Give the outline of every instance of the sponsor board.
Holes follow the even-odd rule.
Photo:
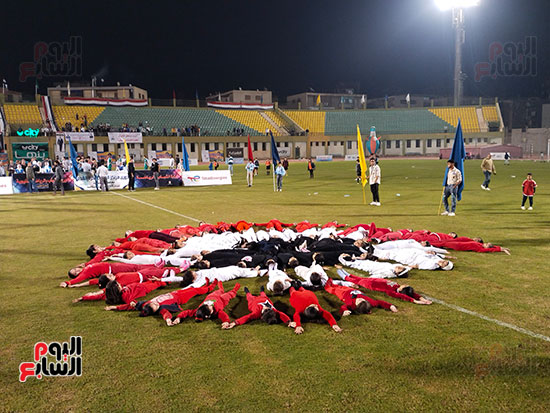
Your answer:
[[[124,143],[125,140],[127,144],[128,143],[142,143],[143,141],[141,132],[108,132],[109,143]]]
[[[344,160],[347,161],[356,161],[358,159],[358,155],[345,155]]]
[[[316,157],[316,161],[320,162],[327,161],[331,161],[333,160],[333,156],[331,155],[319,155],[317,156]]]
[[[13,183],[11,175],[10,177],[0,177],[0,194],[3,195],[9,194],[13,194]]]
[[[217,171],[198,171],[182,172],[182,180],[184,186],[199,186],[222,185],[228,185],[232,184],[231,176],[228,170],[219,170]]]
[[[56,139],[59,138],[64,137],[67,141],[69,137],[70,138],[72,142],[93,142],[94,140],[94,133],[92,132],[57,132],[56,135]]]
[[[33,157],[40,161],[49,158],[48,142],[21,142],[19,143],[12,143],[13,158],[15,162],[16,161],[24,159],[29,160]]]

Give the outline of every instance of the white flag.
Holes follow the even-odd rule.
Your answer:
[[[67,81],[67,93],[69,97],[71,96],[70,83],[71,82]]]
[[[410,94],[407,94],[406,99],[406,101],[409,105],[410,101]]]
[[[362,95],[361,102],[360,100],[361,104],[364,104],[366,102],[365,95]]]
[[[219,93],[218,96],[218,101],[222,102],[221,101],[222,99],[221,98],[221,93]]]
[[[8,89],[8,85],[6,80],[4,79],[2,79],[2,87]]]

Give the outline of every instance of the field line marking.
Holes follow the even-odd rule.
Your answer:
[[[199,222],[201,222],[201,220],[182,214],[176,212],[156,205],[137,199],[128,196],[112,191],[111,193],[115,195],[120,196],[151,207],[182,217],[192,221]]]
[[[537,338],[545,341],[550,342],[550,337],[537,333],[531,331],[518,326],[495,319],[486,316],[478,313],[446,302],[438,299],[427,296],[425,296],[427,299],[439,304],[463,313],[468,314],[473,316],[498,325],[507,328],[511,329],[534,338]]]

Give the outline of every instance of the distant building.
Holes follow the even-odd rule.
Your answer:
[[[207,101],[216,101],[238,103],[247,103],[268,104],[272,104],[272,92],[264,90],[242,90],[232,90],[221,93],[213,94],[206,98]]]
[[[70,85],[70,97],[93,98],[120,99],[148,100],[148,92],[141,88],[132,85],[126,86],[86,86]],[[69,90],[66,85],[48,88],[47,92],[53,104],[62,104],[65,97],[69,97]]]
[[[302,92],[298,94],[287,96],[287,102],[286,107],[296,109],[300,108],[303,109],[318,108],[317,99],[320,98],[323,109],[359,109],[363,108],[362,99],[365,96],[365,103],[368,96],[361,94],[335,93]]]

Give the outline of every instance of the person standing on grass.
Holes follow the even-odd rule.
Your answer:
[[[314,177],[315,163],[314,163],[312,158],[310,158],[308,162],[307,168],[309,172],[310,176],[310,179],[313,179]]]
[[[289,163],[287,158],[284,158],[282,162],[282,165],[287,175],[289,167]]]
[[[462,175],[460,171],[456,168],[453,160],[448,160],[447,163],[448,167],[447,180],[444,192],[443,198],[445,210],[441,215],[455,216],[455,212],[458,193],[458,188],[462,181]],[[448,198],[451,197],[451,205],[449,209]]]
[[[377,165],[375,159],[371,157],[370,161],[369,174],[369,182],[373,200],[370,204],[376,206],[381,206],[379,195],[379,187],[381,180],[381,171],[379,165]]]
[[[522,184],[523,192],[523,196],[521,208],[523,210],[525,210],[525,203],[528,197],[529,201],[530,206],[529,206],[528,210],[533,210],[533,199],[536,189],[537,185],[533,178],[531,173],[528,173],[526,178]]]
[[[254,159],[254,164],[255,168],[254,171],[254,175],[258,175],[259,167],[259,161],[257,158],[255,161]]]
[[[481,188],[485,190],[490,191],[489,185],[491,178],[491,174],[496,174],[494,163],[492,159],[491,154],[488,154],[483,160],[481,164],[481,168],[485,177],[485,181],[481,184]]]
[[[510,164],[511,154],[510,156],[509,152],[506,152],[504,157],[505,161],[504,163],[505,165],[509,165]]]
[[[99,180],[101,191],[107,191],[109,190],[108,185],[108,170],[106,166],[104,164],[104,160],[99,161],[99,166],[97,172],[97,173]]]
[[[247,183],[248,187],[251,187],[253,183],[253,179],[255,170],[255,166],[253,161],[251,160],[249,160],[247,165],[246,166],[246,171]]]
[[[63,174],[64,176],[63,168],[60,163],[57,159],[54,163],[54,183],[53,185],[54,195],[56,195],[58,189],[61,191],[61,195],[65,195],[65,193],[63,183]]]
[[[286,172],[282,164],[279,162],[274,172],[276,176],[276,185],[277,191],[281,192],[282,190],[283,178],[285,174],[286,176]]]
[[[228,168],[230,172],[230,175],[233,176],[233,168],[234,160],[232,156],[230,155],[227,160]]]
[[[35,180],[35,172],[33,167],[32,162],[28,161],[25,171],[27,180],[28,182],[28,190],[30,193],[37,192]]]
[[[360,162],[359,157],[356,161],[356,181],[357,183],[361,183],[362,179],[361,177],[362,173],[361,165]]]
[[[155,182],[155,190],[159,190],[160,189],[159,178],[159,173],[160,169],[159,165],[157,161],[157,158],[153,158],[152,161],[150,169],[153,173],[153,175]]]
[[[270,175],[271,167],[271,162],[268,158],[265,162],[266,174],[266,175]]]
[[[135,183],[135,168],[133,156],[132,154],[128,163],[127,168],[128,176],[129,180],[128,189],[130,191],[135,191],[134,187]]]

